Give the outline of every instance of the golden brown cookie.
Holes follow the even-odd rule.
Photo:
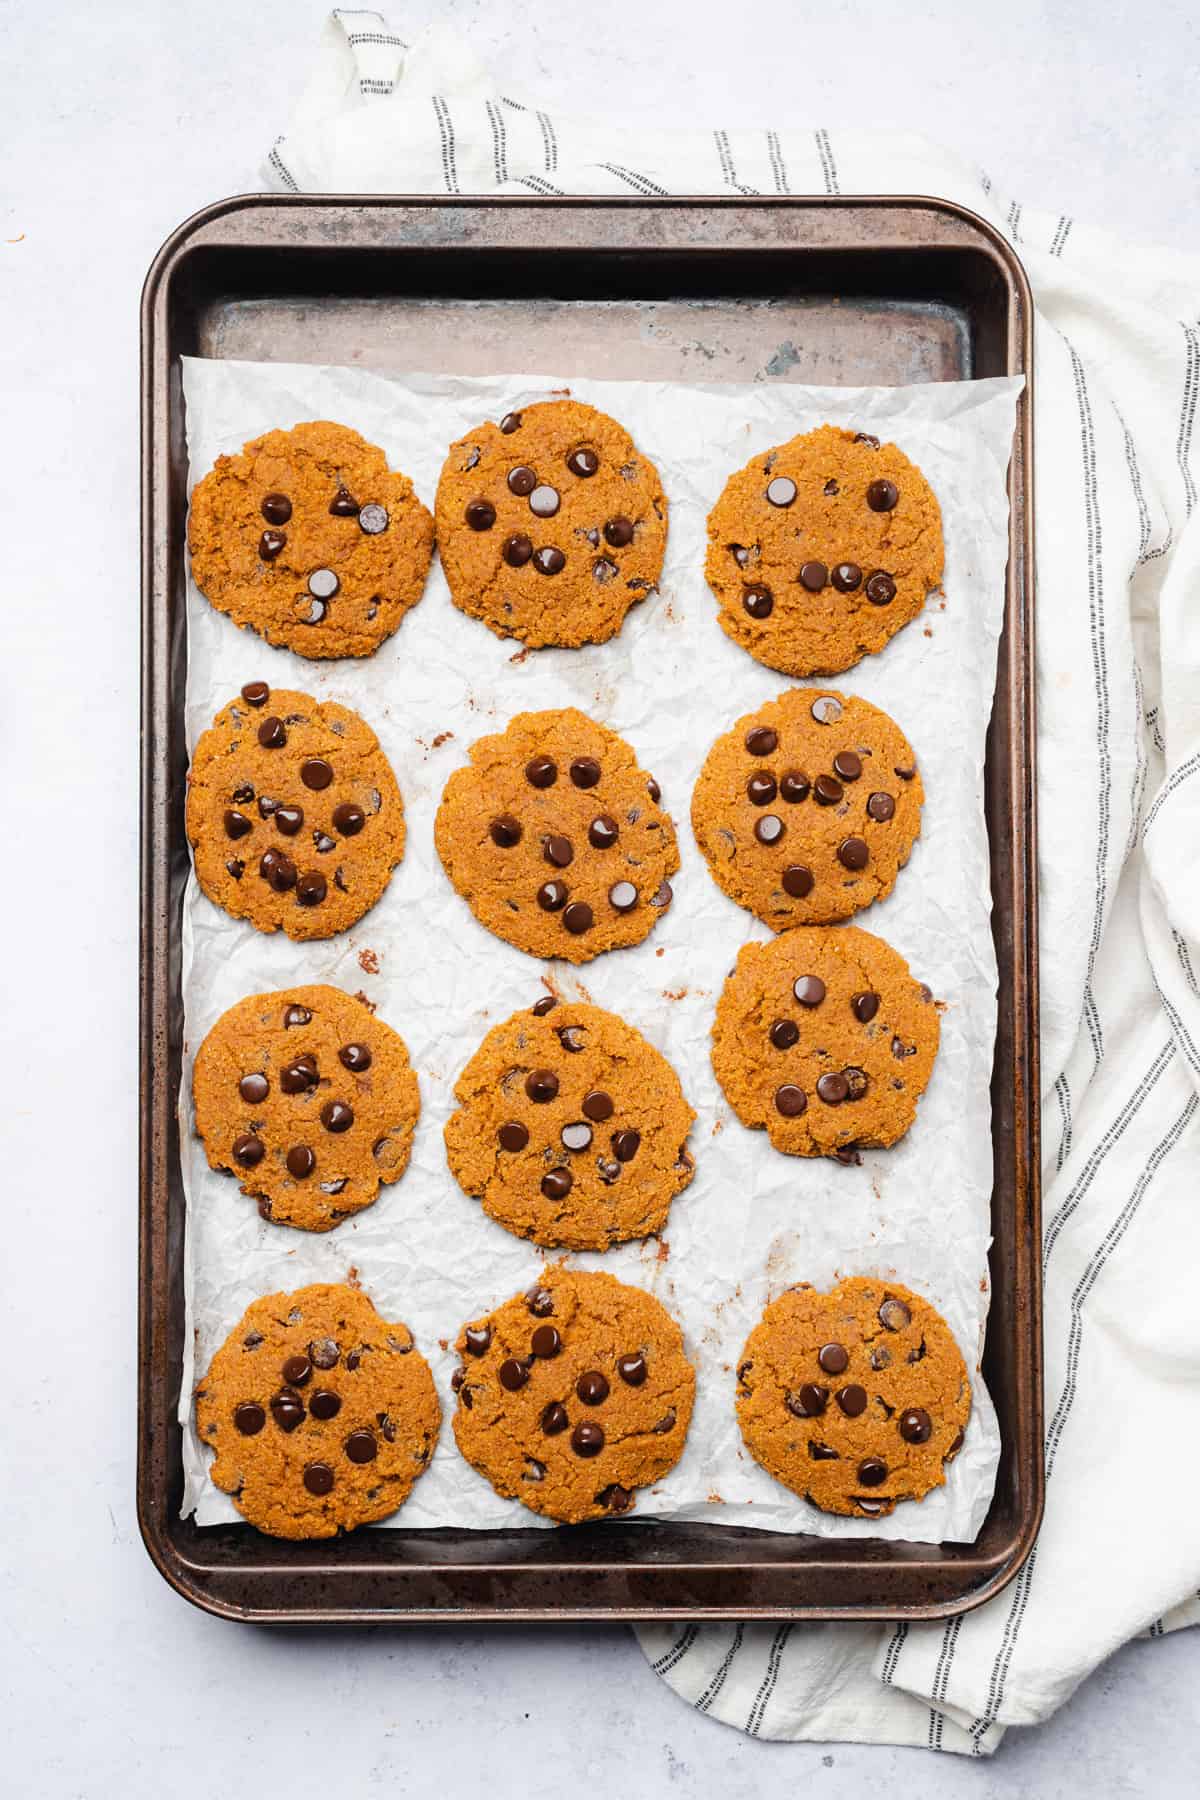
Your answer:
[[[919,1499],[945,1481],[945,1467],[961,1450],[972,1399],[965,1362],[945,1321],[923,1298],[897,1283],[848,1278],[824,1295],[805,1283],[789,1289],[769,1305],[746,1341],[738,1368],[737,1415],[743,1438],[752,1455],[773,1477],[826,1512],[857,1517],[889,1515],[899,1501]]]
[[[511,1232],[545,1246],[602,1250],[615,1242],[647,1236],[663,1229],[672,1198],[691,1181],[695,1165],[685,1142],[695,1116],[669,1063],[642,1035],[610,1011],[549,996],[490,1030],[454,1086],[459,1108],[445,1124],[445,1141],[451,1170],[466,1193],[481,1200],[486,1213]]]
[[[565,1523],[629,1512],[635,1503],[635,1490],[663,1478],[682,1455],[694,1400],[695,1378],[678,1325],[655,1298],[606,1274],[547,1267],[535,1285],[462,1329],[455,1346],[464,1361],[452,1380],[459,1399],[453,1427],[460,1452],[504,1497],[516,1497],[532,1510]]]
[[[912,749],[891,717],[865,701],[827,689],[792,689],[743,717],[713,745],[701,770],[692,799],[692,828],[716,881],[730,897],[777,931],[799,924],[838,922],[890,893],[919,833],[924,793]]]
[[[408,1166],[420,1104],[418,1085],[402,1037],[381,1021],[363,1001],[332,986],[314,985],[248,996],[223,1014],[206,1036],[196,1056],[193,1081],[196,1124],[211,1166],[238,1175],[244,1193],[256,1198],[263,1218],[312,1231],[326,1231],[376,1200],[381,1185],[396,1182]]]
[[[600,411],[571,399],[529,405],[496,423],[486,422],[451,446],[437,489],[436,520],[440,555],[454,603],[503,638],[515,637],[531,648],[606,642],[619,630],[628,610],[658,584],[665,549],[668,507],[657,471],[620,424]]]
[[[217,1453],[209,1472],[215,1485],[229,1494],[248,1521],[269,1535],[295,1539],[326,1538],[395,1513],[429,1463],[440,1429],[441,1411],[430,1369],[405,1325],[383,1320],[366,1294],[346,1285],[317,1284],[289,1293],[275,1293],[254,1301],[216,1354],[195,1395],[198,1436]]]
[[[859,928],[798,927],[769,942],[744,945],[718,1001],[713,1028],[712,1066],[726,1097],[745,1126],[766,1129],[773,1147],[790,1154],[858,1161],[857,1149],[892,1146],[908,1130],[933,1069],[940,1036],[939,1013],[928,988],[914,979],[905,960],[884,941]]]
[[[865,434],[826,425],[758,455],[729,479],[709,517],[706,577],[720,602],[720,627],[761,663],[794,677],[838,673],[882,649],[893,635],[918,614],[942,578],[944,557],[940,507],[921,471],[894,445]]]
[[[604,951],[642,942],[673,899],[668,879],[680,867],[674,825],[661,806],[658,783],[638,766],[634,751],[622,738],[574,708],[516,715],[505,732],[471,745],[469,766],[452,773],[436,816],[435,843],[449,878],[483,925],[504,940],[533,955],[583,963]]]
[[[420,599],[433,552],[433,522],[407,476],[389,469],[386,454],[350,428],[325,420],[270,431],[248,443],[237,456],[222,455],[193,491],[188,534],[194,581],[213,606],[243,627],[311,659],[369,655],[396,629],[407,610]]]
[[[326,939],[356,923],[377,901],[404,852],[405,832],[403,804],[395,777],[373,731],[358,714],[345,707],[256,681],[247,684],[199,739],[189,774],[186,825],[200,887],[214,903],[266,933],[281,929],[294,940]]]

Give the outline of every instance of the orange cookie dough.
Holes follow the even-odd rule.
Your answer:
[[[945,1321],[923,1298],[897,1283],[850,1277],[824,1295],[805,1283],[791,1288],[769,1305],[744,1346],[738,1369],[737,1416],[746,1448],[771,1476],[827,1513],[871,1518],[891,1513],[900,1501],[917,1500],[945,1481],[945,1467],[961,1450],[972,1399],[965,1362]]]
[[[890,893],[919,833],[924,792],[911,747],[891,717],[863,700],[825,689],[792,689],[743,717],[711,747],[691,800],[693,831],[716,881],[730,897],[779,932],[793,925],[838,922]]]
[[[909,1129],[933,1069],[940,1037],[939,1015],[928,987],[916,981],[903,958],[884,941],[857,927],[832,928],[798,927],[769,942],[744,945],[718,1000],[712,1035],[712,1065],[725,1096],[745,1126],[767,1130],[772,1146],[789,1154],[858,1161],[858,1149],[892,1146]]]
[[[763,664],[793,677],[839,673],[880,649],[922,609],[928,593],[941,583],[945,556],[938,500],[920,470],[894,445],[867,434],[825,425],[760,454],[730,478],[709,516],[706,576],[720,604],[721,629]]]
[[[216,1486],[229,1494],[249,1522],[272,1536],[294,1539],[326,1538],[387,1517],[401,1506],[432,1457],[442,1416],[432,1376],[406,1325],[383,1320],[366,1294],[346,1285],[316,1284],[294,1292],[271,1294],[253,1302],[214,1357],[195,1393],[198,1434],[216,1454],[209,1473]]]
[[[224,1013],[206,1036],[196,1056],[193,1081],[196,1125],[211,1166],[235,1173],[265,1219],[311,1231],[327,1231],[376,1200],[381,1186],[397,1181],[408,1166],[420,1104],[418,1086],[403,1039],[359,999],[331,986],[316,985],[248,996]]]
[[[634,751],[622,738],[574,708],[516,715],[504,733],[479,740],[470,748],[470,764],[450,776],[436,817],[435,843],[446,873],[482,924],[499,937],[532,955],[582,963],[607,950],[642,942],[672,901],[669,877],[680,867],[673,821],[661,807],[658,783],[638,766]]]
[[[238,456],[221,456],[192,494],[188,536],[194,582],[212,605],[239,625],[311,659],[369,655],[391,634],[422,594],[433,550],[433,521],[406,475],[389,469],[386,454],[348,427],[325,420],[270,431],[246,444]]]
[[[451,1170],[466,1193],[482,1200],[484,1211],[511,1232],[546,1246],[601,1250],[613,1243],[662,1231],[673,1197],[691,1181],[695,1166],[685,1143],[695,1116],[669,1063],[642,1035],[610,1011],[548,996],[491,1030],[455,1084],[459,1108],[445,1124],[445,1141]]]
[[[547,1267],[534,1286],[462,1329],[455,1346],[464,1361],[452,1380],[459,1399],[453,1427],[460,1452],[504,1498],[515,1497],[533,1511],[566,1523],[626,1513],[635,1505],[635,1490],[663,1478],[683,1452],[694,1399],[695,1378],[678,1325],[655,1298],[606,1274]]]
[[[372,729],[351,709],[257,681],[247,683],[198,741],[188,779],[186,827],[200,887],[215,904],[266,933],[280,930],[294,940],[325,939],[351,926],[378,901],[403,854],[405,839],[404,805],[393,773]]]
[[[439,550],[454,603],[502,638],[516,638],[531,647],[601,644],[618,632],[630,607],[643,600],[659,581],[665,548],[668,509],[658,472],[619,423],[598,410],[570,399],[529,405],[496,423],[486,422],[451,446],[439,483],[435,507]]]

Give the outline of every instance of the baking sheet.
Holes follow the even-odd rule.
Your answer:
[[[244,681],[257,678],[357,707],[375,728],[401,782],[409,828],[406,856],[379,905],[352,931],[325,943],[296,944],[227,918],[189,882],[183,917],[184,1070],[180,1105],[187,1221],[183,1508],[203,1525],[240,1519],[231,1501],[212,1486],[190,1411],[191,1384],[250,1300],[262,1293],[356,1274],[385,1316],[405,1319],[432,1365],[447,1417],[432,1465],[391,1525],[508,1528],[547,1524],[493,1491],[457,1454],[449,1425],[458,1326],[530,1283],[543,1256],[487,1219],[448,1174],[441,1137],[457,1074],[488,1028],[551,987],[619,1011],[670,1058],[696,1111],[694,1183],[675,1201],[663,1238],[566,1259],[647,1286],[680,1319],[699,1380],[686,1454],[665,1480],[639,1494],[636,1515],[851,1536],[971,1541],[988,1511],[1000,1448],[995,1416],[977,1367],[987,1308],[991,1161],[990,1080],[996,1013],[982,769],[1003,607],[1008,522],[1005,485],[1020,379],[882,389],[586,381],[570,375],[463,378],[184,358],[190,481],[262,430],[308,418],[337,418],[383,446],[431,507],[446,446],[481,420],[564,390],[619,417],[660,468],[672,508],[663,582],[607,646],[526,653],[453,608],[439,566],[397,634],[367,661],[317,664],[262,644],[215,612],[188,582],[188,749]],[[733,1117],[710,1072],[707,1041],[716,996],[742,942],[771,934],[717,890],[690,835],[690,790],[711,741],[737,717],[790,685],[723,637],[703,574],[706,514],[728,474],[755,452],[828,420],[894,438],[923,467],[942,503],[947,550],[945,592],[883,652],[831,683],[893,713],[918,753],[927,792],[922,836],[892,896],[854,921],[888,939],[945,1005],[939,1061],[911,1133],[891,1152],[865,1152],[861,1168],[783,1157]],[[500,729],[518,710],[577,705],[628,737],[661,784],[679,831],[682,864],[672,908],[644,944],[580,967],[540,963],[485,933],[449,885],[433,850],[432,823],[443,785],[476,737]],[[743,1450],[732,1405],[737,1354],[764,1304],[795,1279],[827,1283],[851,1272],[894,1278],[925,1294],[946,1316],[973,1372],[974,1408],[965,1446],[943,1489],[881,1521],[831,1518],[774,1483]],[[374,1206],[322,1237],[266,1224],[233,1178],[210,1170],[192,1127],[190,1087],[193,1052],[218,1015],[246,993],[316,980],[364,992],[406,1040],[420,1080],[423,1106],[411,1168]]]

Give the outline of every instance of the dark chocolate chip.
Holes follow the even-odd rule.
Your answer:
[[[592,566],[592,576],[599,584],[605,584],[615,578],[619,572],[617,566],[610,559],[602,557],[594,560]]]
[[[954,1440],[945,1454],[943,1462],[951,1462],[956,1458],[963,1446],[965,1435],[964,1429],[960,1428]]]
[[[584,902],[572,902],[563,912],[563,922],[567,930],[573,935],[581,935],[590,930],[595,922],[592,907]]]
[[[545,1016],[559,1003],[556,995],[546,994],[537,1000],[530,1010],[534,1016]]]
[[[298,1387],[306,1384],[311,1376],[312,1370],[309,1358],[303,1354],[295,1354],[285,1360],[282,1370],[283,1379],[289,1386]]]
[[[236,1161],[243,1167],[250,1168],[257,1166],[262,1160],[265,1153],[265,1148],[261,1140],[252,1133],[243,1133],[235,1137],[232,1146],[232,1153]]]
[[[907,1327],[911,1322],[911,1312],[906,1304],[893,1296],[885,1297],[878,1311],[878,1316],[882,1324],[889,1330],[899,1331]]]
[[[769,1033],[770,1042],[777,1050],[785,1050],[793,1046],[799,1039],[799,1029],[793,1020],[778,1019],[771,1025]]]
[[[774,1101],[776,1109],[783,1117],[793,1118],[801,1116],[807,1110],[807,1099],[803,1090],[794,1084],[784,1084],[775,1091]]]
[[[838,1391],[835,1397],[842,1412],[849,1417],[859,1417],[867,1408],[867,1395],[865,1389],[859,1384],[849,1384]]]
[[[297,901],[304,906],[316,906],[323,902],[327,894],[327,883],[324,875],[317,871],[309,871],[300,876],[297,883]]]
[[[511,412],[503,416],[498,429],[507,436],[514,433],[520,428],[522,421],[522,414],[518,412]]]
[[[834,566],[831,572],[831,580],[835,590],[841,593],[847,593],[855,591],[860,587],[863,579],[861,567],[852,561],[845,561]]]
[[[630,1510],[634,1502],[634,1497],[631,1491],[617,1483],[613,1483],[601,1490],[596,1497],[598,1503],[604,1505],[613,1513],[623,1513]]]
[[[638,895],[636,887],[630,881],[621,881],[614,884],[610,889],[608,895],[609,902],[618,913],[629,912],[637,903]]]
[[[240,1079],[239,1086],[239,1094],[247,1104],[254,1105],[261,1103],[268,1096],[270,1084],[266,1076],[260,1073],[250,1073]]]
[[[800,583],[806,590],[814,593],[822,591],[828,580],[828,570],[825,564],[816,560],[809,560],[802,565],[799,572]]]
[[[785,1405],[796,1417],[809,1418],[821,1416],[825,1411],[828,1400],[828,1389],[821,1384],[805,1383],[798,1390],[790,1391],[785,1395]]]
[[[242,1402],[234,1408],[233,1419],[234,1424],[240,1435],[251,1436],[258,1434],[263,1428],[266,1422],[266,1412],[262,1406],[254,1402]]]
[[[614,1110],[614,1103],[611,1096],[603,1090],[594,1089],[585,1095],[582,1105],[582,1110],[585,1116],[595,1123],[601,1123],[612,1117]]]
[[[815,1007],[822,1003],[826,994],[826,987],[824,982],[819,976],[807,975],[797,978],[793,985],[794,996],[799,1003],[807,1007]]]
[[[248,705],[256,708],[264,705],[270,696],[270,690],[268,684],[262,681],[255,681],[244,684],[241,690],[242,697]]]
[[[595,451],[587,447],[580,447],[571,451],[566,458],[567,467],[575,475],[582,478],[590,478],[596,474],[600,465],[600,459]]]
[[[516,1358],[507,1358],[499,1367],[499,1380],[502,1387],[511,1392],[519,1391],[528,1381],[529,1372],[524,1362]]]
[[[321,1421],[327,1421],[337,1416],[342,1404],[341,1397],[336,1392],[326,1389],[319,1389],[313,1392],[309,1400],[309,1411],[311,1416]]]
[[[742,599],[743,608],[749,616],[757,620],[763,620],[769,617],[773,610],[773,595],[771,589],[763,584],[751,584],[744,587]]]
[[[599,1370],[589,1370],[580,1374],[575,1384],[575,1391],[581,1402],[590,1406],[600,1405],[609,1396],[610,1386],[606,1376]]]
[[[363,1073],[371,1067],[373,1059],[372,1054],[367,1045],[357,1042],[352,1042],[341,1047],[338,1053],[339,1059],[343,1066],[354,1073]]]
[[[555,1358],[562,1350],[562,1339],[560,1333],[552,1324],[542,1324],[533,1331],[530,1342],[531,1351],[536,1356],[543,1359]]]
[[[287,734],[283,721],[278,717],[273,715],[264,719],[258,727],[257,736],[259,744],[264,748],[273,749],[283,747],[287,741]]]
[[[294,836],[298,834],[304,824],[304,814],[301,808],[293,806],[277,806],[273,815],[275,826],[283,835]]]
[[[480,532],[488,530],[494,525],[496,517],[495,508],[491,502],[481,497],[469,502],[465,510],[465,521],[471,529]]]
[[[745,748],[752,756],[763,757],[770,755],[778,748],[778,737],[775,729],[765,726],[757,726],[747,732],[744,741]]]
[[[653,776],[647,777],[647,791],[652,802],[657,805],[661,799],[661,790],[658,782]]]
[[[804,865],[790,865],[784,869],[781,879],[784,890],[789,896],[796,898],[806,897],[811,891],[814,885],[813,873]]]
[[[770,846],[778,842],[786,832],[784,822],[777,814],[764,814],[755,822],[754,833],[760,843]]]
[[[598,1454],[604,1447],[605,1435],[601,1426],[591,1422],[583,1422],[576,1426],[572,1432],[571,1445],[576,1454],[589,1458]]]
[[[841,1374],[848,1367],[849,1355],[841,1343],[831,1342],[823,1345],[818,1354],[818,1363],[824,1372],[834,1375]]]
[[[840,802],[844,796],[844,790],[840,782],[830,775],[821,774],[816,777],[813,786],[813,795],[818,804],[825,806],[834,805]]]
[[[894,772],[897,777],[907,782],[911,782],[914,778],[916,773],[916,767],[911,766],[898,766],[894,768]]]
[[[913,1444],[920,1444],[928,1441],[932,1434],[932,1421],[928,1412],[921,1408],[911,1408],[904,1411],[900,1416],[898,1424],[899,1433],[906,1442]]]
[[[543,838],[543,854],[545,861],[557,868],[566,868],[573,860],[573,846],[568,838],[560,834],[549,834]]]
[[[331,515],[337,517],[356,517],[360,509],[358,503],[344,485],[339,487],[328,509]]]
[[[862,1099],[868,1091],[870,1085],[869,1078],[865,1070],[857,1066],[846,1066],[843,1072],[848,1088],[847,1098],[853,1102]]]
[[[634,1129],[627,1129],[615,1134],[612,1141],[613,1152],[620,1163],[627,1163],[633,1160],[640,1148],[641,1133]]]
[[[786,476],[779,476],[770,481],[765,492],[765,497],[772,506],[785,509],[795,501],[797,490],[795,482]]]
[[[535,1104],[544,1104],[550,1102],[557,1096],[559,1089],[559,1079],[553,1071],[548,1069],[535,1069],[530,1072],[526,1078],[524,1086],[527,1097]]]
[[[625,547],[632,541],[634,534],[634,523],[622,515],[617,515],[605,523],[603,530],[605,539],[610,546],[618,548]]]
[[[283,1025],[286,1030],[306,1025],[311,1022],[312,1014],[310,1010],[302,1005],[293,1004],[284,1009]]]
[[[280,1072],[279,1080],[281,1091],[290,1095],[306,1092],[317,1084],[318,1072],[315,1056],[305,1055],[284,1066]]]
[[[323,1370],[334,1368],[340,1359],[340,1348],[336,1341],[327,1337],[314,1341],[309,1347],[309,1358],[314,1367]]]
[[[550,880],[538,889],[536,897],[539,907],[543,910],[551,912],[560,910],[567,902],[569,891],[565,883],[557,880]]]
[[[547,789],[557,781],[558,772],[556,763],[550,758],[545,756],[539,756],[532,759],[526,764],[524,772],[527,783],[539,789]]]
[[[855,836],[850,836],[843,840],[837,850],[838,859],[847,870],[857,872],[865,868],[869,860],[869,848],[864,839]]]
[[[862,769],[861,759],[857,753],[851,750],[842,750],[837,753],[833,760],[834,773],[844,781],[856,781],[861,777]]]
[[[270,1410],[275,1423],[283,1430],[289,1433],[295,1430],[303,1421],[306,1415],[305,1407],[300,1395],[292,1389],[283,1388],[270,1400]]]
[[[560,1402],[552,1401],[545,1407],[541,1416],[541,1428],[544,1434],[554,1436],[566,1430],[569,1424],[569,1417],[566,1409]]]
[[[475,1357],[482,1357],[491,1345],[493,1333],[489,1324],[478,1326],[469,1326],[464,1331],[464,1344],[466,1352]]]
[[[344,1446],[346,1455],[351,1462],[360,1465],[373,1461],[377,1454],[377,1441],[373,1432],[364,1427],[351,1433],[347,1438]]]
[[[364,827],[367,817],[362,808],[351,802],[342,802],[334,809],[331,822],[336,830],[344,837],[356,836]]]
[[[860,443],[872,449],[878,449],[880,446],[880,441],[877,436],[868,433],[856,432],[853,442]]]
[[[232,809],[227,809],[224,814],[223,822],[226,835],[233,840],[241,838],[252,830],[252,821],[239,811]]]
[[[546,546],[536,549],[532,560],[536,571],[547,576],[554,576],[564,568],[566,559],[564,553],[555,546]]]
[[[291,858],[272,848],[264,852],[259,865],[260,873],[277,893],[285,893],[295,886],[297,881],[297,868]]]
[[[648,904],[656,908],[664,910],[670,906],[673,899],[673,890],[670,884],[664,880],[649,900]]]
[[[854,995],[851,1000],[851,1008],[856,1019],[861,1023],[869,1023],[877,1014],[880,1003],[880,996],[872,991],[863,991]]]
[[[569,768],[570,779],[575,786],[582,789],[588,789],[596,785],[601,777],[601,765],[595,758],[581,757],[573,760]]]
[[[241,880],[245,870],[245,864],[241,859],[232,858],[226,860],[225,867],[227,872],[234,880]]]
[[[570,1171],[564,1168],[555,1168],[548,1171],[540,1183],[541,1192],[546,1198],[557,1201],[565,1198],[570,1192],[573,1185],[573,1177]]]
[[[899,496],[898,487],[888,478],[878,478],[870,483],[866,491],[867,504],[871,510],[878,513],[890,511],[896,506]]]
[[[647,1378],[648,1370],[645,1356],[638,1351],[620,1356],[617,1360],[617,1371],[621,1379],[629,1385],[642,1386]]]
[[[843,709],[841,701],[831,693],[818,696],[812,703],[810,709],[811,715],[817,723],[828,725],[834,723],[842,717]]]
[[[883,571],[875,571],[867,580],[865,591],[868,599],[872,604],[880,606],[889,604],[895,597],[896,591],[895,582],[889,574]]]
[[[776,797],[777,785],[774,776],[766,771],[759,771],[749,777],[746,787],[747,796],[753,805],[760,806],[768,804]]]
[[[287,541],[286,535],[282,532],[268,529],[261,534],[258,551],[260,559],[266,562],[275,560],[286,545]]]
[[[523,567],[533,556],[533,545],[531,539],[523,533],[515,533],[506,538],[502,551],[503,559],[508,566],[515,568]]]
[[[886,1464],[879,1458],[872,1457],[863,1460],[858,1466],[857,1475],[861,1484],[867,1487],[876,1487],[882,1484],[887,1478],[888,1472]]]
[[[849,1086],[844,1074],[839,1071],[829,1071],[820,1076],[817,1083],[816,1090],[819,1098],[828,1105],[836,1105],[845,1101],[849,1093]]]
[[[590,824],[588,830],[588,839],[593,848],[602,850],[612,848],[619,839],[619,828],[616,820],[607,814],[599,814]]]
[[[780,778],[780,797],[789,804],[799,803],[805,800],[811,791],[809,780],[803,773],[796,771],[788,771]]]
[[[280,492],[273,491],[265,495],[260,506],[261,515],[270,525],[285,525],[292,517],[292,505],[288,496]]]
[[[554,1311],[553,1295],[548,1289],[539,1284],[528,1290],[524,1296],[527,1308],[535,1317],[546,1317],[552,1315]]]
[[[893,798],[890,794],[881,791],[870,794],[867,805],[867,813],[874,820],[878,822],[887,822],[895,815],[895,803]]]
[[[333,782],[334,772],[328,761],[318,756],[304,759],[301,765],[300,772],[301,780],[309,790],[322,791]]]
[[[330,1100],[322,1107],[320,1116],[322,1123],[327,1130],[335,1134],[343,1133],[354,1125],[354,1113],[349,1105],[341,1101]]]
[[[518,1121],[508,1121],[501,1125],[498,1132],[498,1140],[502,1149],[514,1153],[523,1150],[529,1142],[529,1133],[524,1124]]]
[[[288,1171],[296,1180],[306,1179],[314,1170],[316,1163],[315,1155],[311,1148],[305,1145],[297,1145],[288,1150],[285,1160]]]
[[[507,477],[507,486],[514,495],[524,497],[530,496],[537,485],[537,477],[535,471],[527,465],[518,465],[511,470]]]

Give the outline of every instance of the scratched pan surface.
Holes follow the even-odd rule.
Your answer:
[[[166,1579],[193,1602],[226,1616],[279,1624],[434,1619],[943,1617],[978,1604],[1016,1573],[1032,1544],[1042,1508],[1031,390],[1021,400],[1012,466],[1007,606],[985,776],[1000,1003],[993,1091],[993,1290],[984,1366],[1004,1440],[994,1504],[974,1545],[831,1539],[677,1523],[498,1532],[364,1530],[335,1543],[285,1544],[243,1526],[202,1528],[179,1518],[183,1203],[176,1111],[181,1049],[180,912],[189,859],[183,830],[186,462],[180,356],[347,363],[388,370],[521,374],[568,367],[595,377],[871,385],[1032,373],[1032,309],[1024,274],[1008,246],[973,214],[932,199],[467,202],[252,197],[224,202],[187,221],[167,242],[148,274],[142,305],[143,661],[139,1515],[148,1551]]]

